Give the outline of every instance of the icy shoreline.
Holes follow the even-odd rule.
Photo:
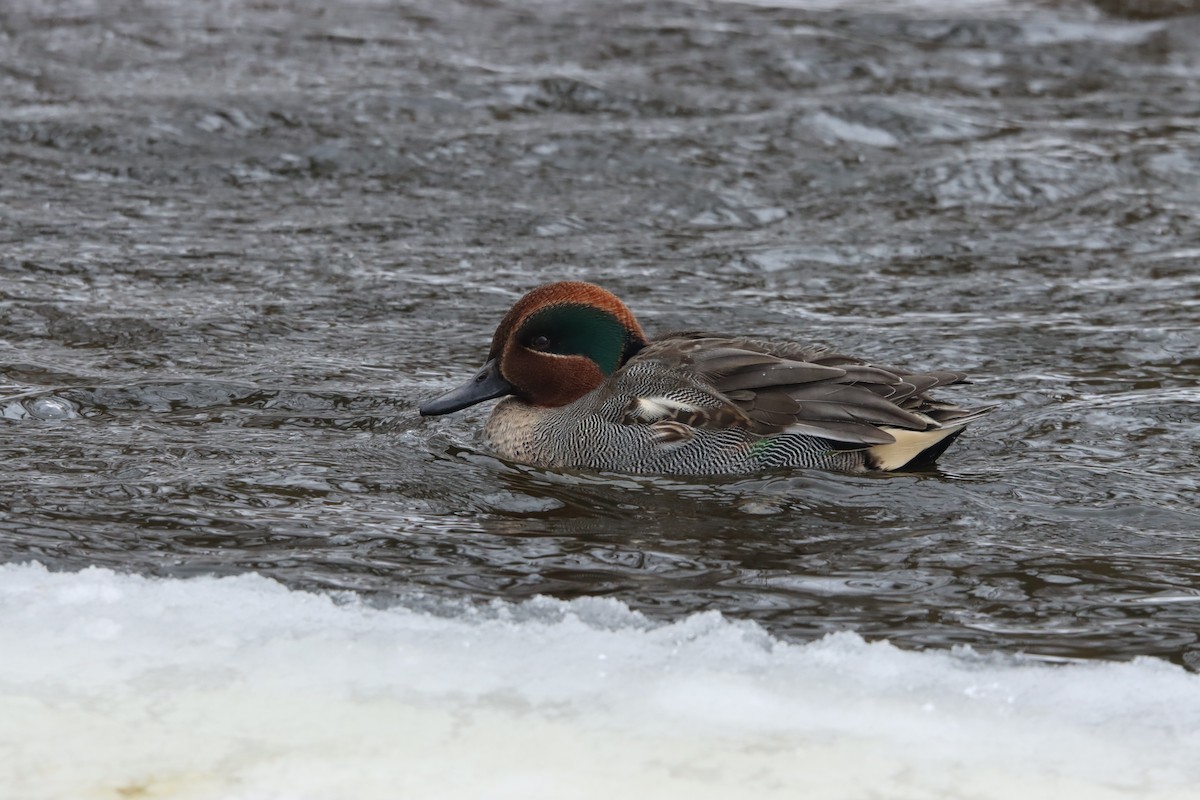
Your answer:
[[[608,797],[623,791],[646,797],[796,797],[853,797],[881,791],[888,797],[1195,797],[1200,770],[1200,677],[1158,660],[1057,666],[963,652],[908,652],[841,633],[807,645],[782,644],[756,627],[706,613],[658,627],[612,600],[537,601],[448,617],[400,608],[381,610],[286,588],[260,576],[163,581],[93,569],[57,574],[31,564],[0,566],[0,783],[5,797],[40,798],[145,796],[181,798]]]

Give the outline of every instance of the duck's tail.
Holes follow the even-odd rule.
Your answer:
[[[995,405],[971,410],[929,429],[919,431],[899,428],[880,426],[881,430],[891,435],[895,441],[890,443],[874,445],[866,449],[865,458],[868,470],[893,471],[907,468],[914,469],[930,466],[953,442],[965,429],[967,425],[993,410]]]

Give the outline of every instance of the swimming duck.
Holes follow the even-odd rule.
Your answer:
[[[964,373],[949,371],[918,373],[876,366],[824,346],[699,332],[673,333],[649,340],[629,309],[613,294],[594,284],[570,281],[539,286],[521,298],[498,324],[486,363],[468,383],[420,407],[422,416],[441,415],[503,396],[484,427],[487,441],[502,458],[541,466],[665,474],[739,474],[778,468],[816,468],[860,472],[918,468],[931,464],[967,426],[992,408],[966,409],[928,397],[929,389],[965,381]]]

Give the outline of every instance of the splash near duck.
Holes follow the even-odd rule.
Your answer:
[[[488,443],[505,459],[542,466],[660,474],[742,474],[782,468],[814,468],[857,472],[914,469],[930,466],[967,427],[993,407],[968,409],[929,397],[930,389],[965,382],[965,374],[953,371],[915,372],[877,366],[819,345],[696,332],[673,333],[649,340],[628,308],[613,294],[587,282],[559,282],[538,287],[521,298],[503,318],[493,337],[487,361],[470,382],[420,407],[422,416],[442,415],[502,396],[484,428]]]

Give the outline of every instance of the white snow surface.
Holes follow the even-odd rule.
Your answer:
[[[1200,676],[1159,660],[1055,664],[965,650],[912,652],[843,632],[808,644],[786,644],[753,625],[702,612],[671,624],[655,624],[611,599],[551,600],[422,611],[419,601],[380,610],[348,597],[294,591],[256,574],[229,578],[155,579],[97,569],[64,574],[26,564],[0,566],[0,796],[6,800],[140,798],[338,799],[403,798],[881,798],[1057,798],[1200,798]]]

